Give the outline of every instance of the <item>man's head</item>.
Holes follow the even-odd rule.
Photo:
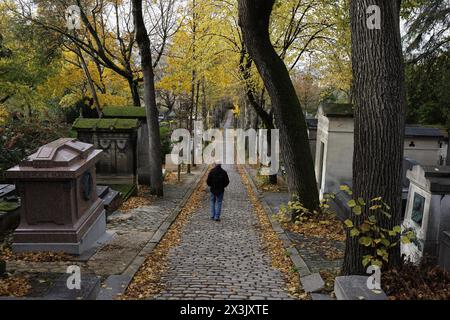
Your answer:
[[[221,161],[218,159],[216,159],[215,162],[215,166],[217,167],[221,167]]]

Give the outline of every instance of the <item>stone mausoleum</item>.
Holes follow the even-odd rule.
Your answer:
[[[111,186],[115,186],[119,185],[126,186],[130,186],[131,194],[135,193],[137,184],[137,132],[139,128],[139,121],[136,119],[92,119],[78,118],[73,125],[73,129],[77,131],[78,139],[86,143],[91,143],[97,148],[104,151],[97,166],[98,183]]]
[[[149,149],[148,130],[145,107],[105,107],[103,110],[103,115],[105,118],[118,119],[125,119],[138,120],[137,139],[137,169],[138,183],[141,185],[148,185],[150,181]]]

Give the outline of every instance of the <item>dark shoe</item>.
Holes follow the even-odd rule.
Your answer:
[[[216,218],[215,220],[216,222],[220,222],[221,221],[220,218]]]

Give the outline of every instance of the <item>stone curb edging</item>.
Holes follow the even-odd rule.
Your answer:
[[[202,178],[208,170],[208,166],[205,166],[199,175],[191,185],[178,205],[173,209],[171,214],[167,217],[141,251],[136,256],[121,275],[112,275],[107,278],[106,283],[112,277],[119,277],[121,285],[120,286],[122,289],[106,296],[113,298],[119,294],[123,294],[133,278],[141,266],[145,261],[146,258],[158,244],[176,219],[189,199],[197,188]],[[105,293],[101,291],[97,299],[105,294]]]
[[[297,270],[300,277],[300,280],[304,288],[310,288],[308,293],[310,293],[313,300],[323,300],[325,295],[317,294],[312,294],[312,293],[323,289],[324,282],[319,273],[315,273],[313,274],[284,230],[279,223],[273,217],[274,213],[272,209],[268,204],[262,193],[258,189],[251,175],[248,171],[246,166],[244,164],[242,167],[248,179],[253,190],[258,197],[268,217],[273,229],[277,234],[279,238],[282,242],[285,249],[289,254],[289,257]]]

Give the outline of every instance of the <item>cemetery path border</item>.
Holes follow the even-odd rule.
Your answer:
[[[328,300],[327,296],[320,294],[314,292],[320,291],[324,282],[319,273],[315,273],[313,274],[300,254],[284,230],[279,223],[273,216],[276,214],[269,205],[262,194],[258,189],[252,176],[248,171],[246,165],[241,166],[241,167],[248,180],[251,187],[258,198],[268,217],[273,229],[277,234],[296,269],[299,275],[301,283],[305,290],[308,288],[312,288],[310,292],[312,300],[320,300],[324,299]]]
[[[202,179],[208,170],[208,166],[204,166],[196,179],[189,187],[183,198],[171,213],[160,226],[142,250],[137,255],[122,274],[121,276],[113,275],[107,278],[106,283],[109,280],[114,283],[118,280],[115,291],[110,294],[107,294],[108,298],[114,299],[114,296],[119,296],[124,293],[134,277],[146,259],[148,255],[150,255],[154,249],[165,235],[197,188]],[[97,298],[98,300],[101,296],[103,301],[105,292],[100,292]],[[120,286],[120,289],[116,288]]]

